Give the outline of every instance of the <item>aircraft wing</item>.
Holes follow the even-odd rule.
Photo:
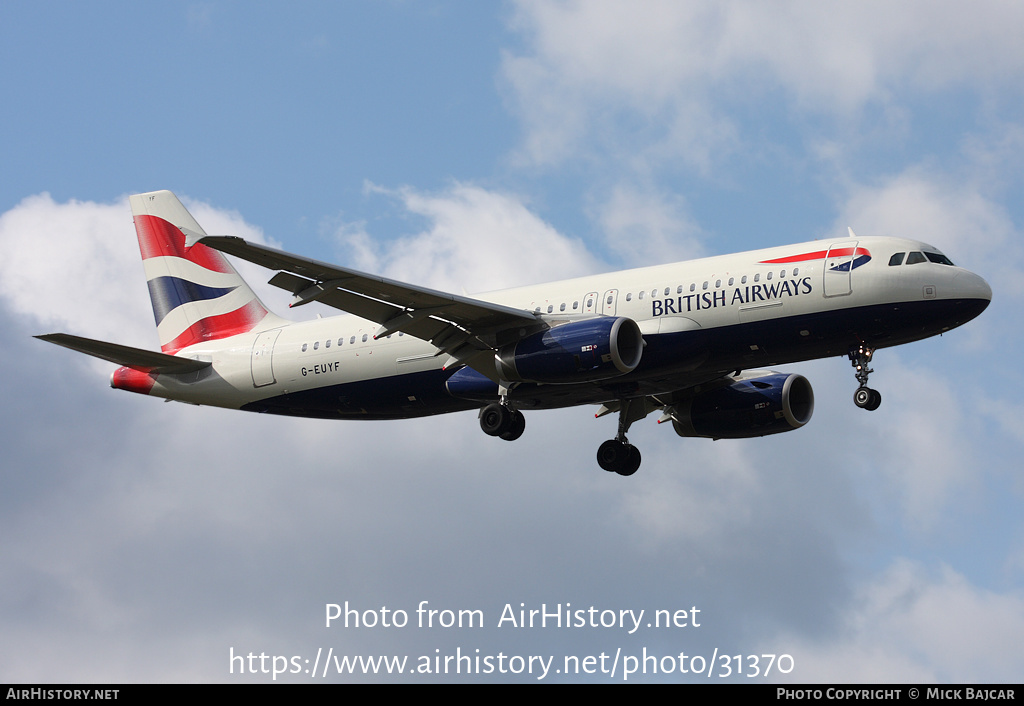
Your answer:
[[[194,372],[210,366],[211,362],[186,358],[62,333],[35,336],[36,338],[124,366],[146,372],[173,374],[180,374]]]
[[[520,337],[519,329],[530,333],[548,327],[541,319],[528,311],[421,287],[294,255],[231,236],[206,236],[199,241],[204,245],[279,272],[269,283],[294,294],[292,308],[315,300],[380,324],[374,338],[402,332],[430,342],[451,357],[445,367],[457,362],[467,364],[497,382],[493,352],[504,340],[503,333],[516,330],[510,341]]]

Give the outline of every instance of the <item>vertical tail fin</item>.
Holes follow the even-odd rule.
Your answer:
[[[219,339],[254,330],[263,322],[277,321],[277,317],[270,313],[222,254],[194,241],[206,234],[171,191],[158,191],[131,196],[130,200],[162,351],[172,353],[200,342]]]

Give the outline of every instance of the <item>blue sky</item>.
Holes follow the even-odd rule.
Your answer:
[[[793,681],[1017,681],[1024,664],[1017,642],[1024,631],[1024,529],[1021,524],[1022,378],[1013,353],[1020,348],[1024,50],[1016,37],[1024,10],[1005,3],[806,3],[394,2],[369,3],[5,3],[0,10],[0,317],[6,328],[0,536],[6,587],[0,601],[0,681],[263,681],[227,673],[229,649],[295,655],[330,647],[353,654],[434,654],[434,649],[562,655],[624,650],[793,654]],[[209,233],[231,233],[428,286],[473,291],[845,234],[898,234],[931,242],[990,281],[995,301],[982,317],[950,335],[877,354],[872,381],[886,399],[873,415],[852,406],[853,372],[843,358],[792,366],[815,385],[815,419],[791,435],[736,442],[680,439],[648,418],[630,433],[644,453],[644,468],[631,480],[597,471],[593,453],[615,424],[584,409],[534,414],[516,445],[484,438],[472,414],[390,423],[338,423],[270,418],[158,402],[107,388],[110,367],[29,338],[55,329],[152,348],[156,340],[125,195],[164,187],[179,193]],[[609,630],[346,630],[322,627],[324,603],[347,600],[362,606],[480,608],[495,619],[506,602],[624,609],[703,608],[704,626],[675,634],[622,635]]]

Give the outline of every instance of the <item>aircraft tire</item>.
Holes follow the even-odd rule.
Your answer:
[[[862,386],[855,391],[854,398],[855,405],[869,411],[874,411],[881,405],[881,394],[876,390]]]
[[[616,470],[619,475],[626,476],[631,476],[638,470],[642,459],[640,451],[637,447],[630,445],[626,445],[627,452],[622,467]]]
[[[875,389],[870,390],[871,398],[868,403],[864,408],[869,411],[874,411],[880,406],[881,402],[881,394]]]
[[[492,436],[500,436],[511,431],[513,423],[513,416],[511,410],[503,405],[497,403],[493,403],[484,407],[481,412],[480,419],[480,425],[485,434]]]
[[[613,439],[605,442],[600,446],[597,455],[598,464],[603,470],[625,476],[633,475],[638,469],[641,463],[641,455],[638,448],[629,444]]]
[[[854,394],[854,404],[858,407],[867,409],[873,398],[873,393],[874,391],[867,387],[858,387]]]
[[[499,438],[506,441],[514,441],[521,437],[525,430],[526,422],[525,417],[520,411],[516,410],[512,412],[512,419],[511,428],[507,431],[499,435]]]
[[[597,460],[600,467],[604,470],[610,472],[617,472],[625,459],[625,446],[619,441],[612,439],[602,443],[597,452]]]

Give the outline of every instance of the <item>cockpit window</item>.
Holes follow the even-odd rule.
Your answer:
[[[889,266],[898,266],[902,264],[906,253],[904,252],[899,252],[892,255],[889,261]]]
[[[920,252],[914,251],[909,254],[907,258],[906,264],[909,265],[921,263],[927,261],[924,255]]]
[[[925,255],[929,261],[938,264],[954,266],[954,263],[946,256],[937,252],[927,252],[926,250]]]

